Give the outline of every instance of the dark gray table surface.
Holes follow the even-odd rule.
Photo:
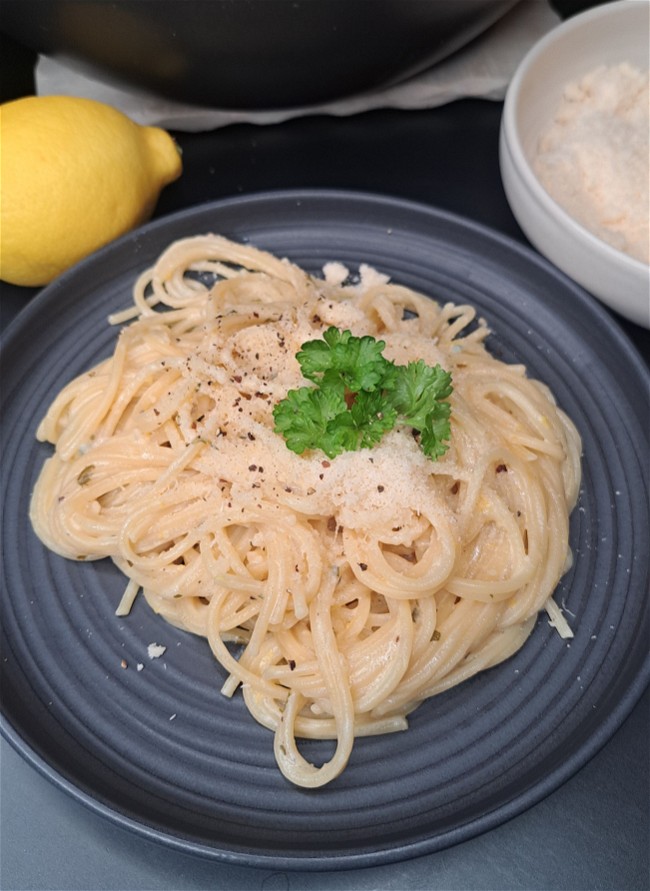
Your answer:
[[[325,873],[273,872],[202,860],[132,836],[88,810],[38,774],[3,739],[1,750],[1,889],[87,889],[265,889],[360,889],[568,889],[634,891],[650,888],[650,761],[648,748],[650,699],[647,691],[628,719],[601,751],[568,782],[530,810],[489,833],[445,851],[412,861],[362,870]],[[269,127],[240,125],[204,134],[175,134],[183,150],[184,176],[165,190],[155,214],[159,216],[212,199],[273,189],[309,187],[347,188],[412,199],[466,216],[526,243],[509,209],[500,181],[497,150],[501,103],[465,99],[438,109],[413,112],[378,111],[347,118],[312,117]],[[3,328],[35,292],[2,284],[0,294]],[[650,332],[618,319],[644,356],[650,356]]]

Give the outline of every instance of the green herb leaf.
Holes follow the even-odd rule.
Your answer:
[[[321,448],[327,432],[327,424],[338,414],[347,410],[343,388],[329,388],[325,390],[308,387],[303,387],[297,390],[290,390],[285,398],[274,407],[275,431],[283,435],[289,449],[299,454],[308,449]]]
[[[406,423],[420,431],[426,426],[428,416],[441,399],[447,398],[452,393],[451,374],[438,365],[429,367],[422,359],[404,366],[397,366],[398,372],[394,387],[389,395],[389,401]]]
[[[341,331],[334,327],[330,327],[323,333],[323,340],[316,340],[305,343],[296,357],[301,366],[303,375],[309,380],[329,386],[341,382],[351,393],[363,390],[373,391],[383,379],[390,364],[381,354],[386,344],[370,336],[354,337],[349,330]]]
[[[443,456],[448,448],[448,441],[451,435],[450,423],[451,407],[448,402],[438,402],[427,416],[425,426],[421,428],[420,445],[425,454],[434,460]]]
[[[422,359],[399,367],[382,355],[385,343],[370,336],[356,337],[349,331],[330,327],[324,332],[323,339],[306,342],[297,355],[304,376],[315,385],[292,390],[274,407],[275,431],[283,435],[289,449],[299,454],[309,449],[322,449],[330,458],[349,450],[371,447],[379,442],[384,434],[400,423],[410,426],[419,433],[420,445],[425,453],[434,460],[445,453],[451,433],[449,403],[445,401],[452,392],[451,375],[438,365],[430,367]]]
[[[368,448],[380,441],[383,435],[394,427],[397,420],[397,412],[387,403],[382,391],[375,390],[369,393],[365,391],[359,392],[351,405],[350,414],[360,435],[359,447]]]

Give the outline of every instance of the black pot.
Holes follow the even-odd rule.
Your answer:
[[[471,41],[516,4],[519,0],[118,0],[111,2],[88,0],[3,0],[0,27],[11,37],[37,52],[50,55],[115,84],[137,86],[176,100],[218,108],[256,110],[302,106],[331,101],[395,83],[429,67]]]

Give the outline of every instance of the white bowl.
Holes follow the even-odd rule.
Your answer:
[[[501,125],[499,153],[503,186],[514,216],[533,245],[555,265],[609,307],[637,324],[650,328],[650,267],[606,243],[577,222],[550,197],[533,170],[533,160],[539,138],[550,123],[560,103],[565,85],[580,78],[600,65],[614,65],[627,62],[643,70],[648,69],[650,8],[649,0],[616,0],[570,18],[551,31],[529,51],[516,72],[507,91]]]

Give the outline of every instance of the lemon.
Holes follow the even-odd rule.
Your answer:
[[[0,105],[0,278],[13,284],[40,287],[89,254],[150,218],[162,188],[182,174],[182,164],[178,148],[169,134],[160,128],[139,125],[115,108],[93,100],[64,96],[30,96]]]

